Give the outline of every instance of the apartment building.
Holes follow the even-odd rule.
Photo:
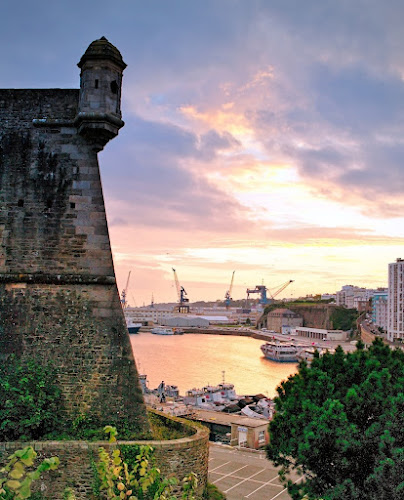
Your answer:
[[[388,340],[393,341],[404,338],[404,322],[403,318],[404,314],[404,301],[403,297],[404,275],[404,259],[398,258],[395,263],[390,263],[388,267],[388,319],[387,336]]]
[[[376,290],[372,289],[368,289],[351,285],[344,285],[340,291],[336,292],[336,304],[348,308],[354,308],[361,312],[361,311],[365,311],[369,303],[369,301],[373,296]]]
[[[388,320],[388,293],[387,289],[382,291],[376,291],[373,296],[372,301],[372,322],[377,326],[387,330]]]

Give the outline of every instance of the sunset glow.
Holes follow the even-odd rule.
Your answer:
[[[92,40],[104,35],[119,48],[127,65],[124,76],[122,108],[126,126],[99,156],[102,179],[118,285],[122,289],[131,270],[130,305],[149,304],[152,296],[156,302],[176,301],[172,266],[192,301],[223,299],[235,269],[233,299],[245,298],[245,289],[264,282],[270,289],[292,278],[294,282],[280,297],[337,291],[345,283],[369,287],[386,286],[388,263],[403,255],[404,231],[404,109],[402,5],[369,3],[367,10],[355,3],[313,2],[289,4],[269,1],[168,2],[126,4],[123,10],[103,0],[99,2],[100,15],[95,17],[89,5],[74,0],[64,7],[46,0],[50,32],[45,36],[37,23],[21,28],[17,6],[7,7],[7,22],[0,35],[7,54],[0,57],[1,87],[79,87],[78,59]],[[26,15],[39,20],[37,8],[32,4],[26,6]],[[63,30],[55,21],[64,19]],[[10,37],[19,42],[9,44]]]

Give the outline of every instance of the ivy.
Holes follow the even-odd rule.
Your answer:
[[[50,364],[43,364],[35,359],[21,360],[12,354],[0,367],[0,441],[39,439],[58,428],[61,403],[61,391],[57,382],[57,370]]]

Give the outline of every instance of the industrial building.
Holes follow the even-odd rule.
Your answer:
[[[304,327],[297,327],[291,330],[291,335],[297,335],[302,337],[306,337],[310,339],[321,340],[342,341],[346,341],[349,333],[341,330],[331,330],[314,328]]]

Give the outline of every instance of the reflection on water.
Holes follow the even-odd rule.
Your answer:
[[[237,395],[262,393],[270,397],[276,396],[276,388],[280,382],[297,371],[297,364],[291,363],[276,363],[264,358],[260,349],[263,341],[245,337],[198,334],[189,334],[173,336],[163,336],[146,333],[131,335],[131,342],[139,373],[147,374],[150,388],[156,388],[163,379],[166,384],[178,385],[181,396],[189,389],[195,387],[201,387],[208,384],[216,385],[222,381],[222,371],[225,371],[226,382],[234,383]]]

